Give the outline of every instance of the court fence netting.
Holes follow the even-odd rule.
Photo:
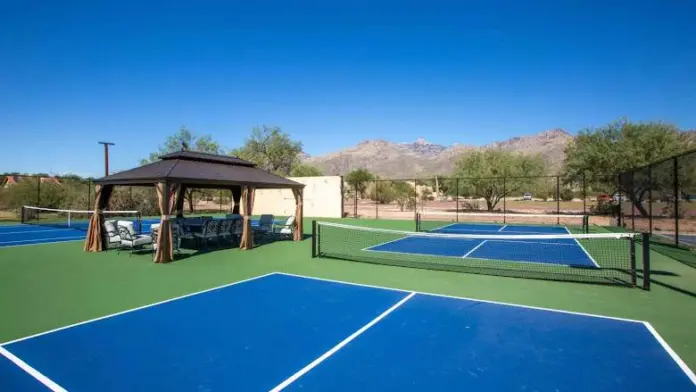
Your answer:
[[[312,226],[312,258],[328,258],[392,266],[512,277],[636,287],[638,278],[637,257],[641,258],[642,289],[650,290],[650,242],[645,234],[629,233],[528,235],[506,235],[448,234],[404,231],[313,221]],[[463,246],[471,251],[464,254],[448,254],[441,249],[452,246]],[[489,247],[484,256],[477,256],[475,251],[485,244]],[[592,261],[585,264],[578,262],[578,258]],[[542,257],[544,262],[536,262],[535,257]]]
[[[513,226],[518,225],[532,225],[542,227],[563,227],[568,229],[570,234],[589,233],[589,215],[555,214],[515,214],[458,212],[434,212],[417,213],[415,217],[416,225],[416,231],[423,232],[428,232],[439,229],[455,223],[488,224],[500,224]]]
[[[66,228],[87,231],[89,224],[89,220],[95,211],[81,210],[66,210],[36,207],[34,206],[22,206],[21,223],[29,225],[33,225],[60,228]],[[139,231],[141,230],[142,217],[140,211],[102,211],[105,220],[130,221],[134,223],[134,228]]]

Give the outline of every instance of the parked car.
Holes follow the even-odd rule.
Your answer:
[[[526,193],[524,193],[522,200],[527,201],[531,201],[532,199],[532,194],[528,192]]]
[[[601,194],[597,196],[597,202],[600,203],[605,203],[610,202],[612,201],[612,197],[610,195],[606,194]]]

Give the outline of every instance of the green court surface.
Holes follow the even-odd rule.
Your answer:
[[[276,271],[413,290],[596,314],[649,321],[691,368],[696,368],[696,269],[657,252],[651,252],[653,278],[652,291],[623,287],[502,277],[396,267],[311,257],[311,239],[302,242],[280,241],[264,245],[249,251],[229,249],[193,255],[168,264],[154,264],[150,253],[130,256],[128,252],[85,253],[82,241],[17,247],[0,248],[0,314],[4,315],[0,328],[0,343],[21,337],[259,275]],[[333,220],[349,224],[413,231],[413,221]],[[311,219],[306,219],[305,233],[311,232]]]

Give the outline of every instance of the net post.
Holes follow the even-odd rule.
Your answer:
[[[20,218],[20,222],[23,224],[27,223],[26,222],[26,207],[24,206],[21,207]]]
[[[312,220],[312,250],[311,257],[316,259],[317,255],[317,228],[317,224],[316,220]]]
[[[637,283],[636,260],[636,249],[635,244],[636,240],[635,237],[630,237],[630,267],[631,283],[632,287],[636,287]]]
[[[650,235],[647,233],[642,233],[642,246],[643,268],[643,289],[649,292],[650,288],[651,275],[650,264]]]
[[[72,214],[69,210],[68,212],[68,216],[67,219],[68,223],[68,227],[72,227],[72,222],[71,224],[72,218]]]

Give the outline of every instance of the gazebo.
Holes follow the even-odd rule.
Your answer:
[[[170,217],[174,215],[179,218],[183,216],[184,195],[187,188],[230,189],[233,200],[233,213],[240,214],[240,201],[243,205],[243,232],[240,243],[240,249],[253,249],[253,236],[251,230],[251,217],[254,201],[254,193],[257,188],[275,189],[282,188],[291,188],[296,201],[296,215],[293,240],[298,241],[303,239],[302,219],[303,215],[302,197],[304,185],[261,169],[252,163],[235,157],[187,151],[182,151],[158,157],[159,161],[97,179],[96,183],[94,213],[90,219],[84,250],[90,252],[99,252],[104,249],[102,232],[104,220],[102,212],[108,205],[114,186],[155,186],[161,216],[160,227],[160,234],[157,238],[157,248],[154,260],[158,263],[170,262],[173,258]]]

